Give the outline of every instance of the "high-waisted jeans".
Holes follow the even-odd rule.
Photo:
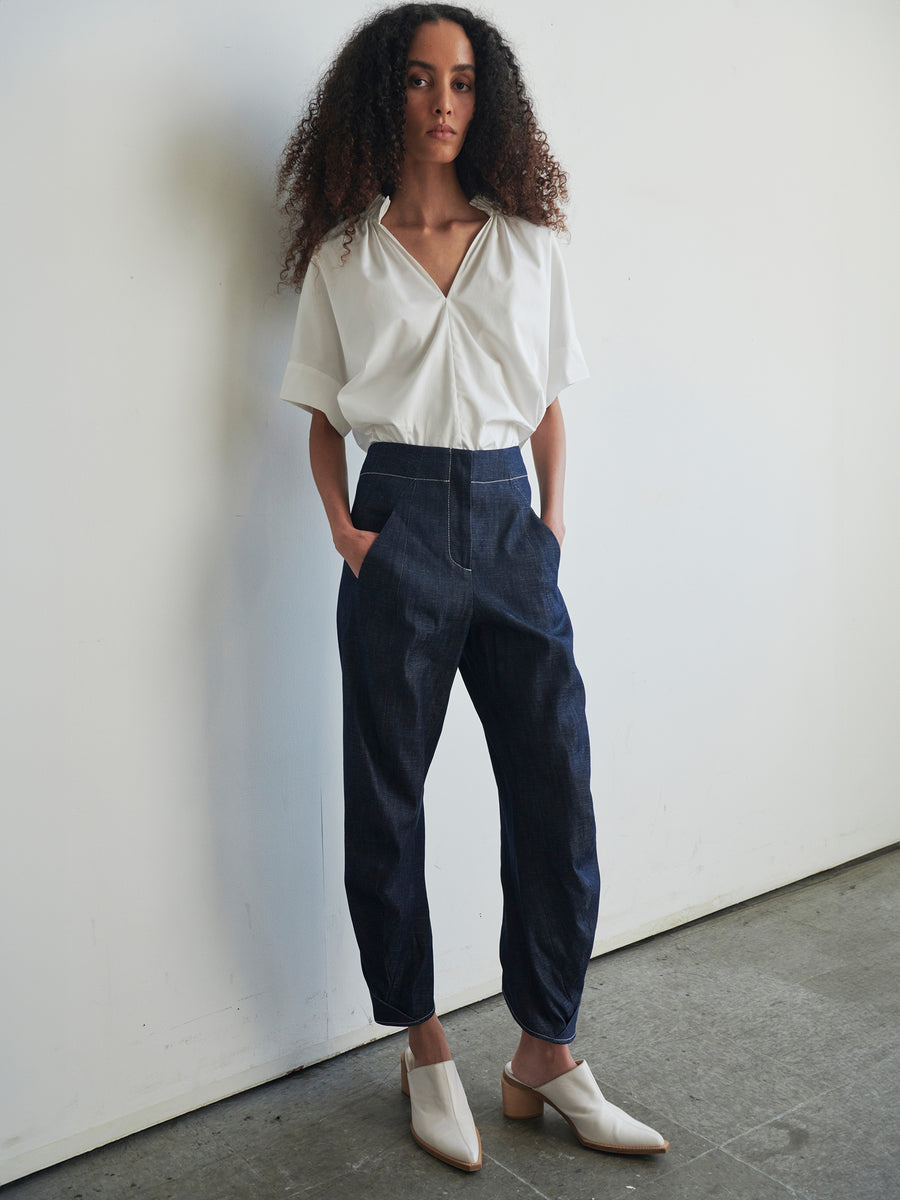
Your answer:
[[[458,668],[483,725],[499,792],[503,907],[500,947],[504,996],[515,1021],[528,1033],[558,1044],[572,1041],[597,919],[599,886],[583,683],[573,660],[571,623],[557,584],[559,547],[554,534],[531,509],[528,476],[518,447],[480,452],[375,442],[362,467],[352,511],[355,526],[378,533],[356,579],[345,564],[337,608],[344,706],[345,886],[376,1022],[391,1025],[420,1024],[434,1013],[432,941],[424,871],[424,786]]]

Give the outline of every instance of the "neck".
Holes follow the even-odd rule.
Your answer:
[[[440,164],[407,162],[404,166],[402,178],[390,202],[395,218],[403,224],[427,227],[439,225],[469,209],[469,203],[459,183],[453,163]]]

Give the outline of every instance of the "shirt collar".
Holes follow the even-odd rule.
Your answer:
[[[391,198],[380,194],[375,199],[370,207],[369,212],[377,224],[381,224],[391,202]],[[476,195],[468,202],[474,207],[486,212],[492,216],[498,211],[496,206],[488,199],[480,195]]]

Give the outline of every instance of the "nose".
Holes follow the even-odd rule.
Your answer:
[[[452,92],[449,84],[446,84],[440,88],[436,97],[435,112],[438,115],[450,114],[452,106]]]

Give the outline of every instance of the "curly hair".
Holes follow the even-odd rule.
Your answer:
[[[283,153],[277,176],[277,193],[286,221],[285,253],[280,282],[299,289],[311,259],[328,233],[343,225],[344,247],[349,250],[358,218],[380,193],[392,197],[400,181],[403,158],[408,49],[417,28],[424,22],[451,21],[461,26],[472,44],[478,74],[474,116],[455,164],[459,182],[468,199],[480,194],[502,212],[560,231],[566,229],[561,206],[567,199],[566,175],[549,150],[546,135],[540,130],[513,51],[495,26],[465,8],[444,4],[410,3],[382,10],[355,29],[325,73]]]

